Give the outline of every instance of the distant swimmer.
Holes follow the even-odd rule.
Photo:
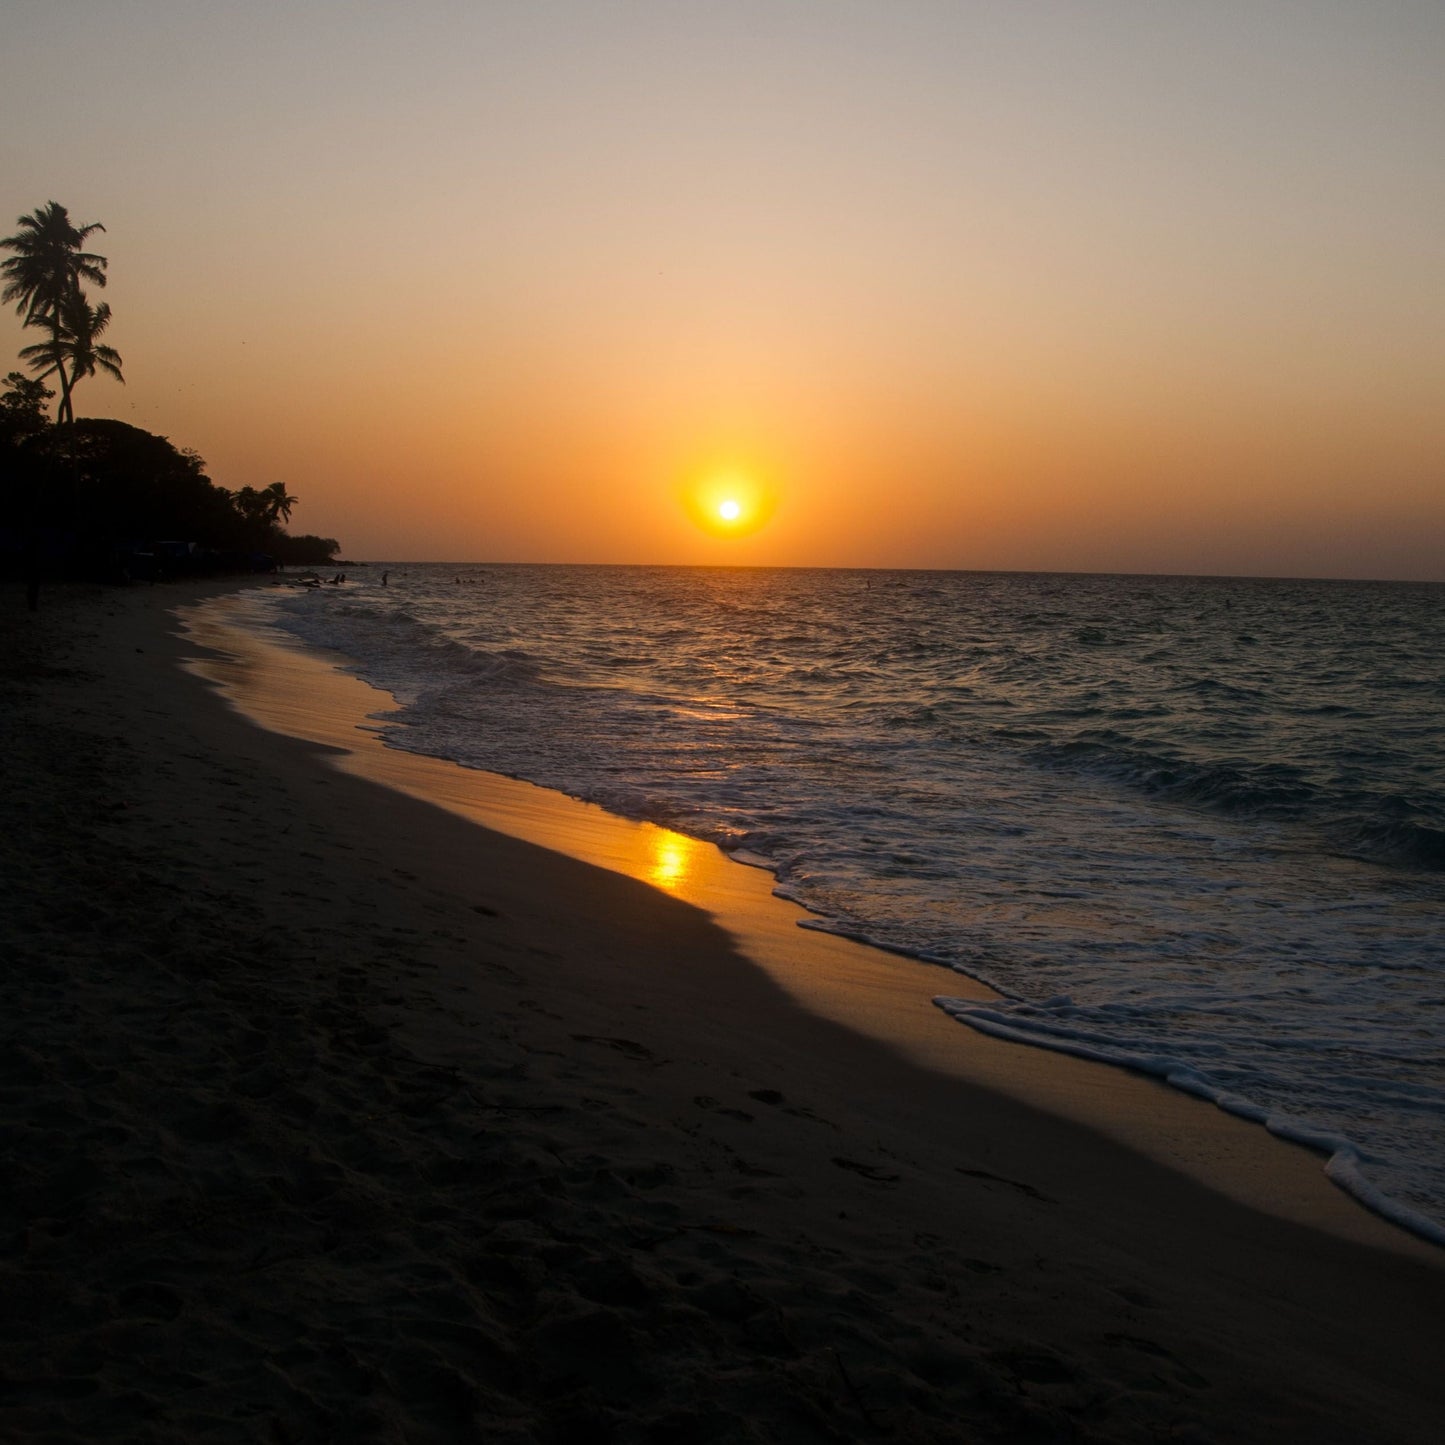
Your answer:
[[[381,578],[381,585],[384,586],[388,585],[388,578],[389,574],[387,571],[383,571]]]

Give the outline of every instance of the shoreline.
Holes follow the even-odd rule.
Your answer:
[[[1433,1440],[1445,1397],[1433,1360],[1445,1282],[1436,1252],[1372,1218],[1321,1178],[1317,1159],[1145,1079],[1141,1095],[1214,1117],[1308,1165],[1309,1188],[1407,1247],[1374,1247],[1254,1211],[1072,1120],[1030,1105],[1013,1047],[971,1047],[971,1079],[933,1065],[926,1039],[891,1044],[813,1008],[805,966],[787,987],[699,910],[659,889],[503,835],[350,769],[349,753],[254,726],[182,667],[172,610],[214,587],[87,593],[4,619],[6,746],[16,784],[5,793],[9,1044],[3,1078],[12,1237],[0,1419],[20,1437],[188,1439],[527,1440],[957,1439]],[[876,1026],[891,995],[864,971],[819,987]],[[1014,1094],[988,1089],[984,1057],[1005,1058]],[[973,1037],[922,1004],[934,1038]],[[315,721],[315,698],[276,691]],[[374,745],[372,756],[432,763]],[[786,925],[799,939],[846,942]]]
[[[180,618],[186,637],[209,654],[185,664],[219,689],[226,701],[255,724],[338,750],[333,766],[449,810],[487,828],[653,886],[702,910],[728,934],[741,953],[806,1010],[885,1045],[932,1072],[980,1086],[1096,1131],[1247,1206],[1376,1248],[1415,1252],[1445,1268],[1439,1239],[1404,1224],[1332,1180],[1330,1154],[1147,1072],[1010,1038],[1005,1031],[966,1027],[932,1002],[939,993],[983,1006],[1003,997],[980,979],[845,935],[807,926],[812,915],[801,905],[778,897],[770,870],[739,863],[711,844],[651,823],[635,821],[539,785],[385,745],[389,722],[374,720],[399,706],[392,695],[348,671],[349,658],[328,654],[259,619],[240,593],[212,598]]]

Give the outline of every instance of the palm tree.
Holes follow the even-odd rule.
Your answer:
[[[106,229],[98,222],[77,227],[71,223],[66,208],[52,201],[28,216],[18,218],[16,235],[0,239],[0,247],[16,253],[0,264],[6,283],[0,302],[17,302],[17,310],[28,326],[53,314],[83,280],[102,288],[106,286],[106,258],[80,249],[94,232]]]
[[[97,340],[110,323],[111,310],[106,302],[92,308],[78,289],[61,304],[57,327],[49,340],[23,348],[19,354],[43,380],[53,374],[61,380],[62,395],[57,422],[74,422],[73,390],[78,381],[93,375],[99,367],[123,384],[122,357],[109,345],[97,345]],[[67,362],[69,367],[68,379],[65,370]]]
[[[16,234],[0,239],[0,248],[13,252],[0,266],[5,283],[0,302],[14,302],[26,325],[48,328],[54,348],[53,369],[61,386],[61,413],[70,414],[69,394],[71,381],[61,358],[65,313],[80,293],[83,280],[101,288],[106,284],[106,258],[82,249],[91,234],[105,229],[99,222],[76,227],[71,221],[65,207],[51,201],[30,215],[18,217]]]
[[[287,494],[284,483],[278,481],[260,490],[260,497],[264,499],[269,520],[273,525],[283,520],[289,522],[291,512],[298,500],[294,495]]]

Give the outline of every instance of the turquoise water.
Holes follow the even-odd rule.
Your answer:
[[[274,623],[339,652],[400,702],[389,743],[536,782],[705,838],[774,870],[780,891],[812,910],[815,922],[935,964],[937,1002],[963,1023],[1024,1041],[1147,1069],[1324,1151],[1333,1177],[1382,1213],[1445,1243],[1445,587],[1403,584],[862,571],[396,565],[383,589],[378,566],[346,586],[270,597]],[[971,1007],[949,995],[947,968],[983,978],[1007,996],[1003,1007]]]

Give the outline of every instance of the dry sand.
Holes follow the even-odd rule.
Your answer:
[[[728,932],[680,897],[514,838],[335,766],[342,753],[254,727],[181,667],[172,610],[191,594],[159,588],[49,594],[37,618],[0,595],[0,850],[6,1261],[0,1300],[0,1438],[23,1440],[448,1441],[1012,1440],[1027,1441],[1434,1441],[1445,1406],[1441,1256],[1357,1211],[1318,1177],[1318,1162],[1141,1081],[979,1041],[944,1019],[896,1035],[894,994],[870,956],[842,981],[817,979],[806,949]],[[1118,1113],[1112,1139],[1077,1121]],[[1217,1173],[1232,1197],[1203,1187],[1187,1170]],[[741,948],[792,956],[760,968]],[[1279,1196],[1279,1213],[1241,1204]]]

